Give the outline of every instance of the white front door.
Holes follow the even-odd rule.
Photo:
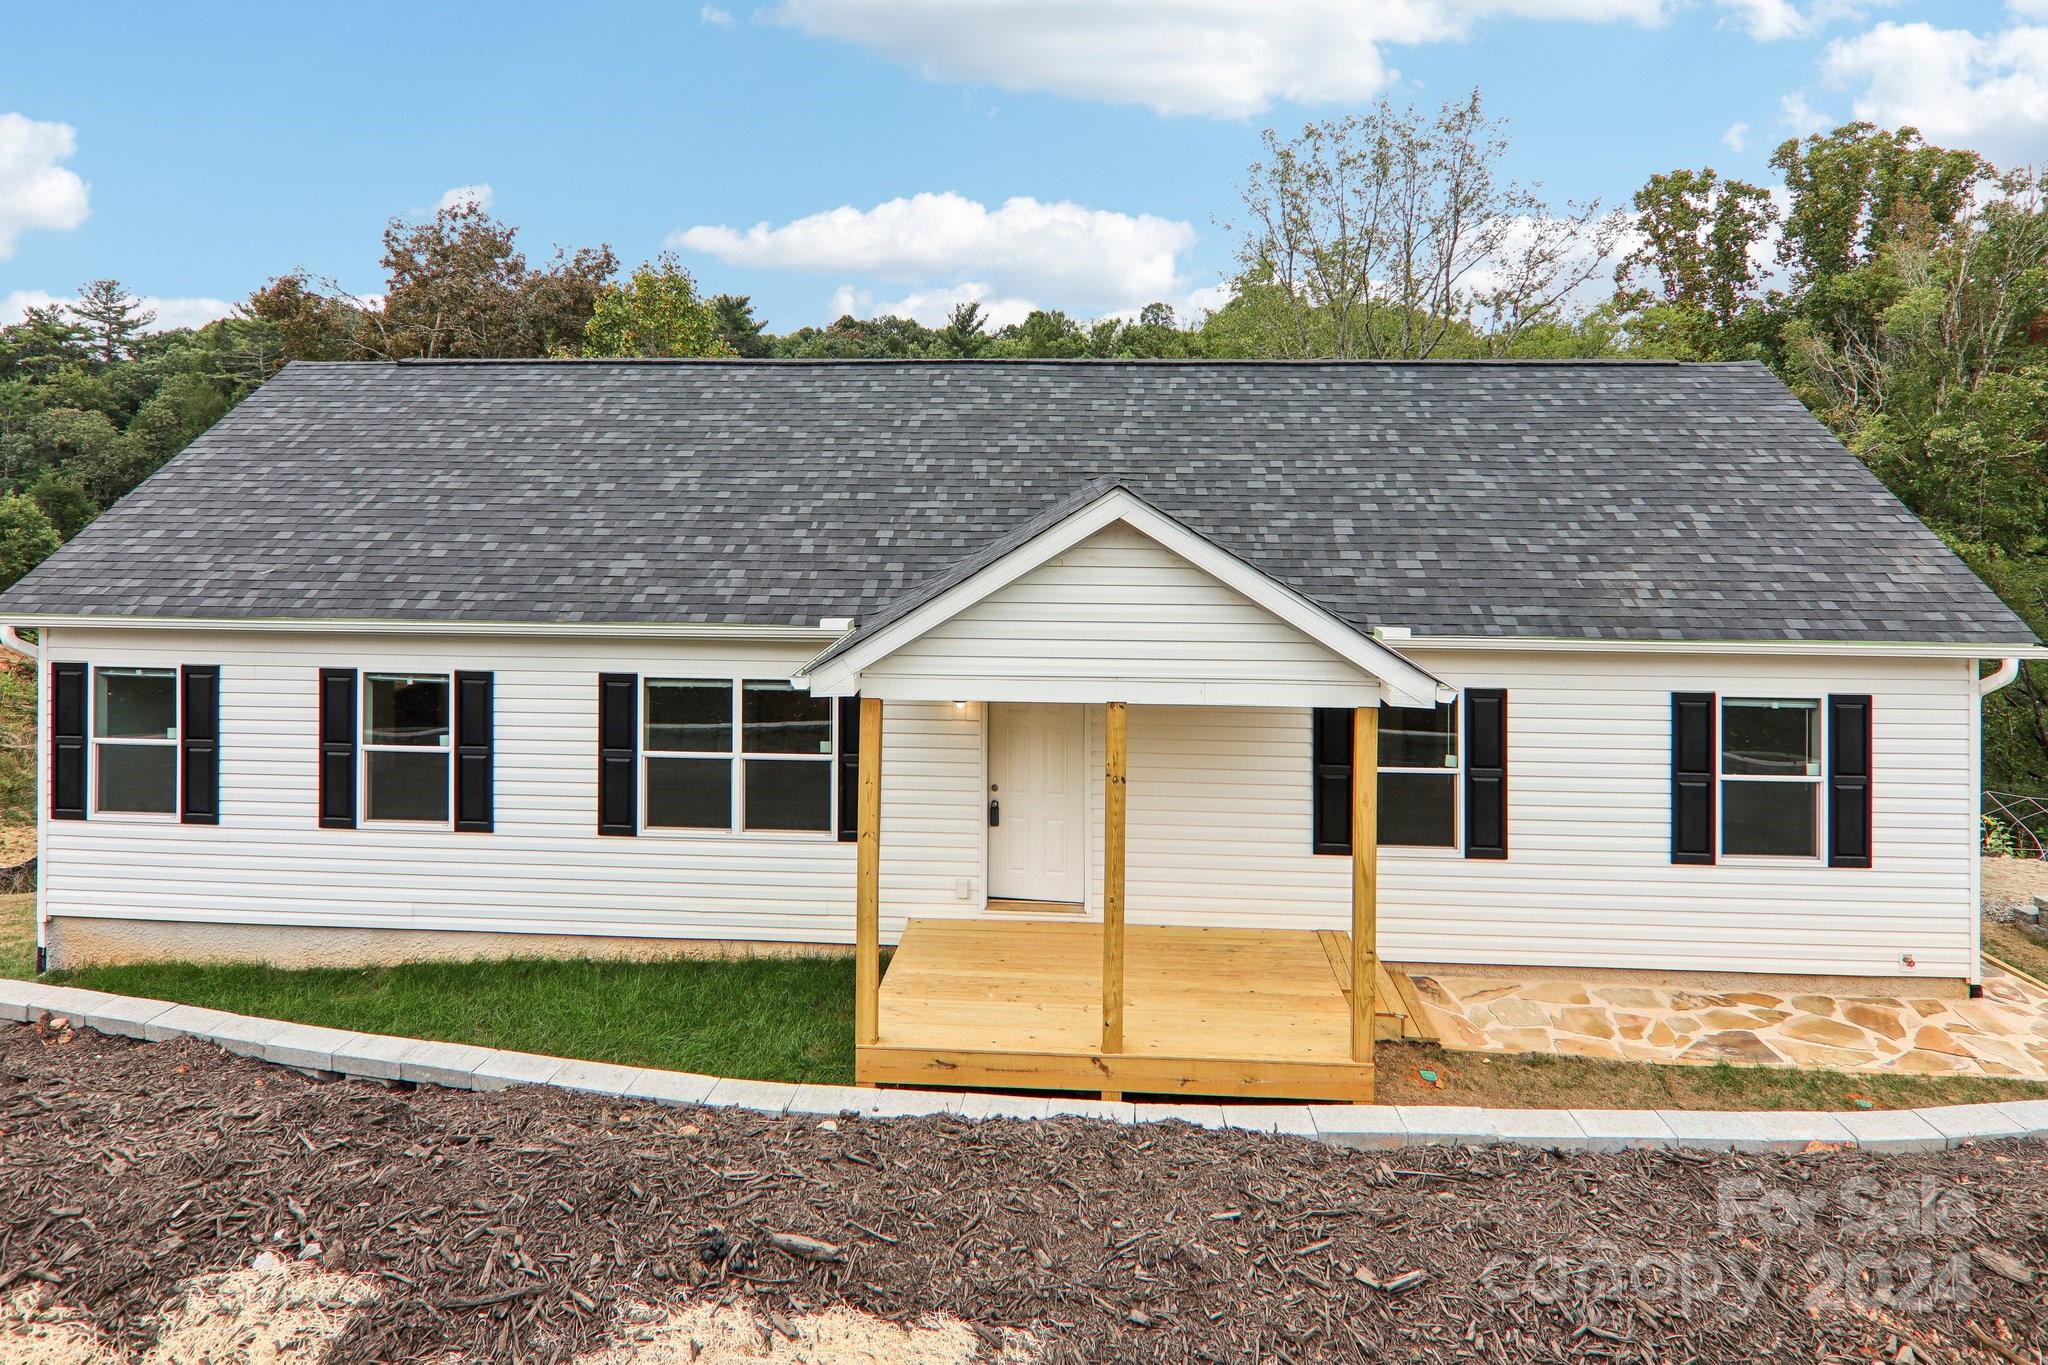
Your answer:
[[[989,748],[989,890],[991,899],[1081,903],[1085,897],[1085,780],[1084,709],[1077,705],[1004,703],[991,705]]]

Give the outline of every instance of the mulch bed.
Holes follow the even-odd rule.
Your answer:
[[[39,1278],[129,1345],[147,1344],[151,1316],[187,1277],[317,1245],[321,1264],[379,1282],[385,1298],[339,1341],[332,1360],[566,1360],[602,1341],[622,1297],[662,1303],[747,1295],[764,1319],[841,1304],[902,1321],[933,1310],[1035,1333],[1051,1360],[1325,1361],[1362,1359],[1523,1361],[2035,1360],[2048,1328],[2048,1146],[1997,1145],[1908,1158],[1833,1151],[1772,1158],[1639,1153],[1566,1157],[1508,1148],[1357,1153],[1290,1138],[1080,1122],[777,1119],[744,1112],[634,1105],[530,1088],[490,1095],[315,1080],[189,1042],[143,1045],[87,1033],[0,1024],[0,1290]]]

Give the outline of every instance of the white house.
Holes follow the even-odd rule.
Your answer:
[[[40,936],[52,964],[169,954],[323,961],[717,944],[812,945],[896,943],[913,922],[973,935],[1039,923],[1090,926],[1084,954],[1124,952],[1123,926],[1213,930],[1223,956],[1173,970],[1229,975],[1263,934],[1351,932],[1352,970],[1393,963],[1900,979],[1956,990],[1975,980],[1980,698],[2041,650],[2028,629],[1759,366],[1652,363],[698,362],[295,364],[3,597],[0,622],[36,629],[44,679]],[[897,1080],[864,975],[863,1076]],[[876,805],[865,890],[855,838],[863,756]],[[1121,1055],[1121,965],[1094,978],[1120,1017],[1090,1064]]]

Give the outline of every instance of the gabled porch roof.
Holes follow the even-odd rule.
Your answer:
[[[797,673],[797,682],[822,695],[866,695],[929,700],[945,695],[991,700],[1122,701],[1185,704],[1430,706],[1450,694],[1434,677],[1377,640],[1164,513],[1115,480],[1091,482],[1041,516],[898,598],[855,627]],[[962,685],[908,673],[902,662],[1011,588],[1096,538],[1121,526],[1165,554],[1188,582],[1202,584],[1218,614],[1257,613],[1262,636],[1233,652],[1227,639],[1216,650],[1176,649],[1172,616],[1193,614],[1185,624],[1190,638],[1203,636],[1201,599],[1150,608],[1142,600],[1123,601],[1118,582],[1103,582],[1101,603],[1081,603],[1097,636],[1072,662],[1053,661],[1024,631],[1005,639],[1015,627],[994,616],[973,631],[980,667],[991,673],[973,693],[946,690]],[[1263,654],[1287,653],[1295,662],[1262,669],[1247,664]],[[998,666],[1005,648],[1018,666]],[[1128,610],[1126,622],[1115,619],[1120,601]],[[1039,628],[1060,630],[1056,619]]]

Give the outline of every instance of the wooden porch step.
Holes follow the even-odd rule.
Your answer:
[[[1384,960],[1376,961],[1376,985],[1374,1007],[1376,1023],[1375,1036],[1377,1041],[1439,1041],[1426,1023],[1412,982],[1406,973],[1389,973]],[[1318,937],[1347,1002],[1353,992],[1350,934],[1342,931],[1318,931]]]

